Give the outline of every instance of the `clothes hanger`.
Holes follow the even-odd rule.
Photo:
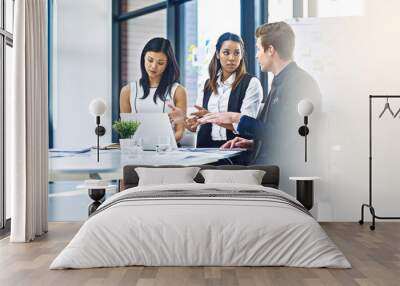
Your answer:
[[[379,116],[380,119],[386,111],[386,110],[390,110],[389,111],[393,117],[395,117],[394,112],[391,110],[390,105],[388,100],[388,96],[386,99],[387,100],[386,102],[383,110]],[[397,116],[397,114],[400,110],[396,113]]]
[[[394,117],[395,119],[400,112],[400,107],[399,110],[395,113]]]

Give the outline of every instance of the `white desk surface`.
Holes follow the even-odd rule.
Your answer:
[[[69,156],[55,157],[55,153],[49,153],[49,181],[60,181],[83,180],[93,177],[93,175],[98,176],[102,179],[113,180],[122,179],[122,166],[129,165],[155,165],[159,166],[166,165],[181,165],[186,166],[207,164],[216,162],[222,159],[227,159],[236,155],[242,151],[223,151],[216,149],[210,149],[191,151],[184,149],[177,151],[167,152],[163,154],[159,154],[154,151],[146,151],[136,155],[121,155],[120,150],[101,150],[99,163],[97,160],[97,150],[92,150],[86,153],[78,154],[72,154]]]

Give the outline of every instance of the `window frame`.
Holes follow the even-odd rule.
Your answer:
[[[255,31],[257,27],[264,23],[268,23],[268,0],[241,0],[241,36],[244,42],[245,48],[247,55],[248,71],[259,79],[262,85],[264,92],[264,101],[268,93],[268,74],[261,71],[256,59],[256,48]]]

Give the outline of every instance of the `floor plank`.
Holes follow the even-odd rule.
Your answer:
[[[308,286],[331,285],[385,286],[400,285],[400,222],[379,222],[375,231],[370,231],[367,225],[360,226],[356,223],[320,223],[330,237],[344,253],[352,264],[353,269],[315,269],[279,267],[124,267],[77,270],[67,270],[49,271],[48,267],[57,254],[64,248],[81,226],[81,223],[49,223],[49,233],[31,243],[25,244],[10,244],[8,238],[0,240],[0,285],[4,286],[31,285],[64,285],[68,286],[77,285],[125,285],[148,286],[178,286],[183,285],[206,286],[227,285],[231,286],[300,285]]]

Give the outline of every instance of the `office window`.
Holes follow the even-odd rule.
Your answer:
[[[122,22],[120,25],[120,38],[121,40],[120,45],[121,67],[121,81],[122,85],[126,85],[128,83],[141,77],[140,66],[140,58],[141,52],[145,44],[151,39],[155,37],[162,37],[166,38],[167,31],[166,30],[166,10],[164,9],[159,11],[148,14]]]
[[[309,6],[310,6],[309,10],[310,12],[309,17],[333,17],[354,16],[363,16],[365,12],[366,0],[350,0],[352,1],[344,0],[309,0]],[[314,9],[315,14],[310,13]],[[312,5],[315,5],[312,10],[311,11]]]
[[[13,28],[14,12],[13,14],[14,8],[14,0],[5,0],[5,28],[8,32],[12,33],[13,32]]]
[[[184,46],[185,59],[184,70],[184,77],[183,81],[188,92],[188,106],[193,106],[196,100],[197,95],[202,92],[205,80],[208,78],[208,65],[215,51],[215,45],[219,36],[225,32],[231,32],[240,35],[240,0],[195,0],[184,4],[184,13],[185,17],[184,34],[185,41]]]
[[[8,45],[6,45],[5,56],[5,98],[9,99],[11,98],[12,78],[11,79],[12,72],[13,60],[12,51],[12,47]],[[11,202],[11,197],[10,188],[6,188],[5,191],[5,217],[6,219],[11,217],[11,208],[10,210]],[[6,139],[2,142],[6,143]],[[6,105],[8,105],[8,103],[6,100]],[[4,155],[4,156],[6,160],[6,155]]]
[[[365,14],[366,4],[366,0],[310,0],[295,1],[291,0],[268,0],[268,21],[273,22],[289,20],[293,18],[322,17],[332,17],[355,16],[361,16]]]
[[[1,33],[0,35],[0,61],[2,65],[0,68],[0,229],[4,227],[5,219],[5,179],[4,159],[5,151],[4,144],[5,132],[4,115],[5,111],[4,104],[5,106],[4,93],[4,76],[3,72],[4,66],[4,61],[3,54],[5,42],[4,37]]]
[[[268,0],[268,22],[275,22],[287,20],[293,18],[293,0]]]
[[[123,13],[140,9],[144,8],[148,6],[162,2],[165,2],[161,0],[121,0],[120,3],[120,11]]]
[[[6,106],[8,102],[7,98],[10,98],[11,90],[11,74],[13,62],[12,53],[12,48],[13,40],[12,35],[13,25],[14,1],[10,0],[0,0],[0,60],[1,64],[0,71],[0,227],[2,233],[6,224],[6,219],[10,218],[10,194],[6,192],[5,183],[6,185],[5,175],[7,168],[5,168],[6,152],[6,138],[5,134],[6,126],[5,118]]]

